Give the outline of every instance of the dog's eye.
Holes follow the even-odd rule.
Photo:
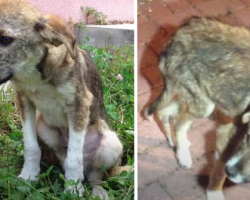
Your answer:
[[[5,36],[1,36],[0,39],[0,45],[4,46],[8,46],[9,45],[13,42],[13,38]]]

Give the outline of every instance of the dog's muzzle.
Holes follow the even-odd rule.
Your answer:
[[[2,73],[1,71],[3,70],[0,70],[0,85],[4,83],[5,83],[12,78],[14,74],[14,70],[10,69],[6,70]]]

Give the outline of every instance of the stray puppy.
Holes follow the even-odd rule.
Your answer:
[[[101,78],[96,67],[90,57],[82,50],[78,48],[74,37],[61,19],[55,16],[49,15],[44,15],[28,2],[24,0],[0,0],[0,84],[10,80],[15,88],[16,94],[16,102],[21,114],[24,138],[24,143],[25,151],[24,155],[25,161],[21,172],[19,176],[24,179],[38,180],[37,176],[40,172],[40,166],[41,152],[37,140],[37,135],[48,147],[52,149],[65,170],[65,178],[76,181],[80,180],[77,188],[79,192],[79,196],[82,196],[84,189],[81,182],[86,177],[92,186],[101,185],[103,176],[102,166],[109,170],[118,163],[122,153],[122,145],[117,136],[114,132],[110,130],[106,113],[103,102],[102,83]],[[92,193],[103,199],[108,199],[107,194],[99,187],[93,187]],[[65,189],[75,192],[73,187]],[[36,118],[36,108],[39,112]]]
[[[190,143],[187,137],[187,132],[190,126],[196,118],[208,117],[214,110],[217,105],[220,111],[230,118],[237,121],[236,127],[243,125],[241,119],[245,119],[248,114],[246,110],[250,102],[250,86],[249,82],[250,70],[249,66],[250,60],[250,31],[243,27],[233,27],[213,19],[193,17],[184,23],[164,48],[160,56],[159,63],[159,68],[163,77],[164,84],[164,88],[160,96],[150,105],[145,114],[148,118],[156,111],[162,123],[171,146],[175,145],[171,138],[171,126],[174,125],[176,136],[177,150],[176,152],[179,163],[182,167],[190,168],[192,164],[191,155],[189,149]],[[211,179],[207,192],[207,200],[219,200],[224,199],[222,192],[222,185],[215,183],[216,180]],[[222,163],[218,168],[224,172],[225,163]],[[231,128],[227,128],[226,131],[235,131]],[[242,132],[249,130],[244,128]],[[222,162],[227,162],[223,158]]]

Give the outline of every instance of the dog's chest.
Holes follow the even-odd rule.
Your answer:
[[[68,123],[66,113],[67,115],[67,105],[71,103],[74,99],[73,100],[74,95],[72,94],[74,90],[73,90],[71,86],[66,84],[59,87],[56,87],[50,84],[42,83],[44,84],[36,84],[28,86],[26,84],[23,90],[23,91],[26,95],[33,103],[36,107],[37,110],[42,114],[44,119],[48,125],[58,127],[68,127]]]

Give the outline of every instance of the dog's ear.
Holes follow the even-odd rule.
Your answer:
[[[75,58],[75,54],[74,50],[76,42],[76,40],[64,21],[58,17],[53,15],[47,15],[39,19],[38,23],[37,21],[34,27],[36,31],[38,31],[42,37],[46,40],[46,42],[50,43],[56,46],[58,46],[62,44],[64,44],[68,50],[70,54],[73,59]]]

